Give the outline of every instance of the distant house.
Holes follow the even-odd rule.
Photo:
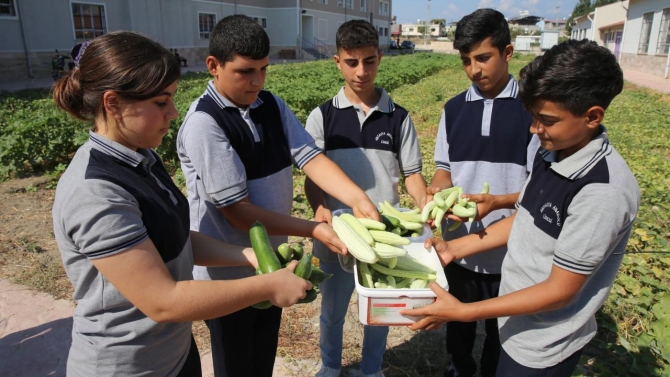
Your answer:
[[[580,40],[585,39],[592,40],[593,36],[593,21],[594,11],[587,14],[573,18],[573,24],[572,28],[571,39],[575,39]]]
[[[508,24],[511,31],[517,31],[523,34],[529,35],[541,32],[540,31],[540,26],[538,25],[542,18],[538,16],[529,15],[528,11],[520,11],[518,17],[512,18],[508,20]]]
[[[627,15],[624,27],[619,60],[622,68],[645,72],[668,79],[670,66],[669,48],[670,44],[670,3],[666,0],[629,0]]]
[[[188,59],[189,64],[203,63],[208,53],[209,35],[217,21],[231,14],[245,14],[255,19],[268,33],[271,44],[270,57],[318,58],[333,55],[336,29],[344,22],[353,19],[364,19],[372,22],[379,33],[381,48],[389,45],[391,24],[392,0],[152,0],[0,0],[0,68],[0,80],[28,77],[49,76],[51,69],[51,60],[57,48],[60,52],[68,52],[75,44],[115,30],[130,30],[142,33],[156,40],[168,48],[176,48],[181,56]]]
[[[403,24],[401,30],[401,35],[404,37],[424,37],[424,29],[427,25],[423,23],[417,23],[415,24]],[[430,37],[440,37],[445,34],[446,34],[444,25],[437,23],[428,25]]]

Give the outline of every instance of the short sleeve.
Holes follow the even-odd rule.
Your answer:
[[[401,127],[401,143],[400,152],[398,156],[400,169],[403,176],[407,176],[422,172],[422,156],[414,124],[409,113],[408,113]]]
[[[541,145],[540,141],[537,135],[532,135],[531,139],[529,142],[527,149],[527,160],[526,169],[528,173],[531,173],[533,168],[534,160]]]
[[[293,162],[300,169],[313,158],[321,152],[311,135],[305,129],[302,124],[295,115],[288,107],[285,102],[276,96],[274,96],[276,102],[279,108],[283,127],[290,149]]]
[[[563,228],[556,243],[554,255],[554,264],[566,270],[576,273],[589,275],[593,271],[612,249],[617,240],[624,233],[629,231],[636,216],[633,201],[628,198],[621,189],[613,187],[609,184],[594,184],[585,185],[575,197],[570,204]]]
[[[184,121],[178,146],[178,151],[183,165],[189,165],[184,170],[184,174],[196,174],[194,178],[201,181],[207,194],[211,197],[213,201],[218,208],[232,204],[247,196],[246,173],[244,165],[222,129],[210,115],[200,112],[194,112]]]
[[[322,150],[325,150],[325,141],[323,119],[323,115],[320,108],[318,106],[310,113],[307,119],[305,129],[313,138],[316,146]]]
[[[439,123],[438,128],[437,138],[435,146],[434,159],[437,169],[443,169],[441,170],[451,171],[450,161],[449,156],[449,145],[447,140],[446,125],[446,117],[445,110],[443,110]]]
[[[142,220],[142,215],[138,203],[132,195],[120,187],[108,181],[90,179],[79,185],[68,197],[66,201],[61,207],[63,230],[65,237],[71,239],[77,249],[90,259],[94,259],[106,257],[122,252],[142,242],[148,235]]]

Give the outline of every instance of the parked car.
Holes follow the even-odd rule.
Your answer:
[[[403,49],[405,49],[414,50],[415,46],[415,45],[412,41],[408,40],[404,40],[406,41],[402,41],[400,48]]]
[[[391,40],[390,43],[389,48],[392,49],[398,49],[399,47],[396,40]]]

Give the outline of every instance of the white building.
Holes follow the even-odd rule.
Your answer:
[[[427,25],[424,23],[418,23],[416,24],[402,24],[402,30],[401,35],[404,37],[424,37],[424,29]],[[429,31],[431,37],[440,37],[446,34],[445,27],[441,24],[437,23],[428,25]]]
[[[630,0],[628,5],[627,16],[624,27],[619,59],[621,67],[644,72],[668,79],[669,76],[670,60],[669,48],[670,44],[670,2],[666,0]]]
[[[334,51],[336,29],[344,22],[353,19],[365,19],[374,24],[378,31],[382,49],[389,45],[393,0],[111,0],[0,0],[0,69],[0,79],[11,79],[27,77],[48,76],[51,70],[51,60],[56,50],[67,52],[77,43],[114,30],[130,30],[142,33],[156,40],[168,48],[176,48],[181,56],[187,58],[189,64],[203,63],[208,53],[209,35],[217,21],[231,14],[245,14],[254,18],[267,30],[271,44],[270,56],[299,57],[305,58],[331,56]]]
[[[580,40],[585,39],[592,40],[593,36],[593,20],[594,12],[591,12],[588,14],[576,17],[573,20],[573,24],[572,28],[571,39],[575,39]]]

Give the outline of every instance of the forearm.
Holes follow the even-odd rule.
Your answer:
[[[272,296],[271,290],[266,287],[273,285],[273,281],[269,275],[260,275],[247,278],[232,280],[219,280],[211,281],[191,280],[174,282],[174,286],[165,293],[165,299],[160,300],[160,306],[150,317],[157,322],[179,322],[201,320],[215,318],[229,314],[263,301],[269,300]]]
[[[354,208],[358,202],[368,200],[365,192],[354,183],[333,161],[329,159],[323,154],[319,154],[307,163],[303,168],[304,172],[315,185],[329,195],[335,198],[349,207]]]
[[[506,245],[508,240],[515,214],[495,223],[483,230],[448,242],[449,247],[448,251],[453,257],[453,259],[460,259],[465,257],[483,252]]]
[[[315,227],[320,224],[314,222],[300,219],[274,212],[255,205],[246,201],[242,201],[226,207],[220,208],[226,218],[235,228],[247,231],[255,221],[261,222],[265,227],[270,235],[290,235],[304,237],[313,237]]]
[[[416,173],[405,177],[405,186],[407,191],[414,200],[416,205],[422,209],[426,202],[427,191],[426,193],[426,183],[423,177],[420,173]]]
[[[506,194],[500,195],[494,195],[494,200],[492,204],[492,210],[503,209],[514,209],[516,205],[519,195],[518,191],[517,193]]]
[[[431,187],[435,187],[440,189],[440,190],[448,188],[453,187],[453,183],[451,177],[451,173],[448,171],[442,169],[438,169],[434,174],[431,180],[430,185]]]
[[[254,254],[253,249],[223,242],[202,233],[195,231],[190,231],[191,241],[195,265],[204,266],[257,266],[257,262]]]

